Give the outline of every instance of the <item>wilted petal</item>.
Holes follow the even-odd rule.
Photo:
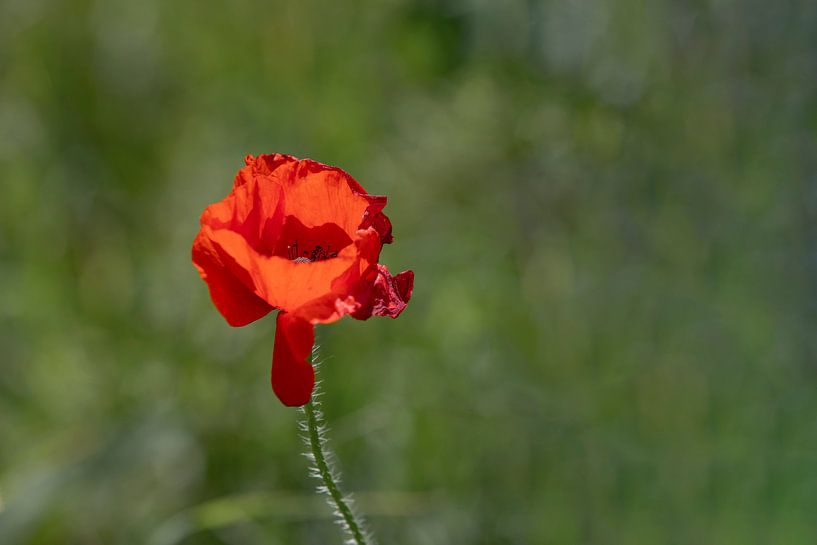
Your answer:
[[[412,270],[404,271],[395,276],[391,275],[386,266],[378,264],[376,277],[369,301],[356,312],[353,317],[364,320],[372,316],[387,316],[393,318],[398,317],[406,307],[411,297],[413,288],[414,274]]]

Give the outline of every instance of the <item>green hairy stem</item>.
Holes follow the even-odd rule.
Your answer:
[[[347,535],[346,544],[351,545],[373,545],[373,541],[366,531],[361,519],[353,510],[351,498],[343,494],[339,488],[340,476],[338,471],[332,463],[332,454],[326,446],[325,427],[322,414],[319,409],[320,403],[315,399],[320,395],[317,384],[312,399],[302,409],[305,419],[301,426],[309,451],[305,455],[314,463],[310,469],[312,476],[319,479],[323,484],[317,488],[319,492],[327,495],[327,501],[334,510],[339,525],[343,528]],[[316,358],[317,346],[313,355],[313,363]]]

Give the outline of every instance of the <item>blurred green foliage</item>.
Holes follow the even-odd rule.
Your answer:
[[[759,1],[381,1],[5,0],[0,3],[0,544],[200,544],[339,543],[339,536],[308,478],[294,411],[280,406],[267,383],[275,322],[269,317],[243,329],[230,329],[215,310],[188,257],[201,209],[226,195],[245,154],[281,151],[344,167],[371,192],[388,195],[397,241],[382,254],[392,271],[413,268],[418,278],[412,305],[399,320],[344,321],[318,330],[324,356],[325,409],[345,475],[383,544],[813,544],[817,533],[817,229],[817,3]]]

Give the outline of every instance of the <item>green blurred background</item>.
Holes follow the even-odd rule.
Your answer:
[[[228,327],[214,308],[188,257],[202,208],[226,195],[245,154],[279,151],[342,166],[373,193],[388,195],[396,239],[381,258],[393,271],[414,268],[417,279],[412,304],[399,320],[344,321],[318,330],[324,356],[325,411],[346,479],[382,544],[813,544],[817,538],[817,10],[815,2],[636,0],[381,1],[1,0],[0,10],[0,544],[340,544],[341,539],[307,473],[295,410],[283,408],[270,391],[268,376],[274,329],[271,316],[241,330]]]

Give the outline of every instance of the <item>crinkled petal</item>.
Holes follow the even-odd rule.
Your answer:
[[[309,402],[314,387],[315,377],[314,370],[309,360],[314,342],[314,326],[307,321],[285,312],[280,312],[277,317],[271,376],[271,383],[273,391],[284,405],[291,406],[301,406]]]
[[[192,260],[203,280],[207,283],[212,300],[219,311],[231,326],[242,326],[252,322],[262,317],[272,310],[271,306],[256,295],[248,286],[250,282],[249,274],[238,267],[232,257],[225,252],[208,237],[206,232],[201,231],[194,241],[192,251]]]
[[[412,294],[414,279],[414,274],[412,270],[403,271],[395,276],[391,275],[386,266],[377,264],[377,276],[374,282],[370,297],[366,303],[357,311],[353,314],[354,318],[365,320],[372,316],[387,316],[393,318],[398,317],[406,307]]]

